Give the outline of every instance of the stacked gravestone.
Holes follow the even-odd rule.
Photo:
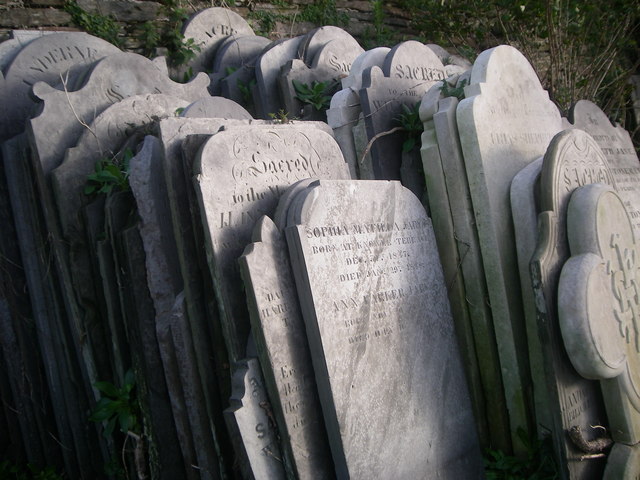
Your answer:
[[[40,201],[34,190],[27,145],[24,137],[15,137],[3,144],[3,164],[12,201],[12,208],[28,286],[38,342],[48,365],[45,371],[55,417],[57,436],[62,446],[62,457],[70,475],[76,476],[93,471],[102,463],[100,442],[92,429],[84,429],[83,415],[88,409],[91,387],[85,380],[85,366],[76,359],[74,342],[67,335],[67,308],[62,299],[48,235],[41,235],[45,228],[37,210]],[[116,47],[89,35],[78,33],[58,33],[31,41],[15,54],[3,71],[4,80],[1,95],[7,110],[1,121],[0,140],[4,140],[22,131],[25,122],[34,106],[28,95],[31,85],[40,80],[58,84],[62,77],[72,80],[78,71],[102,57],[119,51]],[[50,448],[55,452],[56,445]],[[4,231],[9,235],[10,229]]]
[[[638,395],[640,339],[638,335],[638,297],[635,286],[639,280],[637,260],[640,253],[634,233],[632,220],[621,197],[608,185],[594,184],[578,188],[571,197],[567,212],[567,230],[571,257],[562,268],[558,290],[558,307],[562,337],[572,364],[583,377],[600,380],[614,444],[603,478],[634,478],[640,470],[640,436],[639,425],[640,399]]]
[[[426,91],[436,82],[445,78],[444,66],[431,49],[416,41],[408,41],[397,45],[386,55],[382,69],[374,66],[364,71],[360,95],[370,154],[370,165],[362,166],[361,171],[362,178],[391,179],[401,179],[403,137],[400,132],[399,116],[406,112],[405,107],[410,110],[415,109]],[[421,198],[423,192],[414,192]],[[366,169],[367,174],[363,175],[362,169]],[[411,157],[407,160],[411,163]]]
[[[201,11],[193,15],[183,26],[182,33],[186,41],[191,43],[197,48],[195,57],[186,64],[183,68],[185,72],[189,69],[194,73],[201,72],[211,72],[216,51],[228,37],[237,37],[255,34],[249,25],[240,15],[228,9],[217,7],[213,7]]]
[[[244,36],[233,36],[227,37],[216,51],[215,58],[213,64],[213,72],[210,76],[211,80],[211,86],[210,90],[212,94],[219,95],[222,91],[222,80],[237,70],[253,69],[255,59],[270,42],[267,38],[254,35],[246,35]],[[237,99],[229,96],[232,100]],[[227,88],[233,85],[227,85]]]
[[[416,478],[428,475],[456,478],[481,478],[482,468],[468,396],[460,363],[442,273],[436,253],[432,227],[420,202],[397,182],[319,181],[294,196],[288,209],[286,234],[326,426],[338,478]],[[457,406],[455,414],[443,410],[452,403]]]
[[[604,462],[602,458],[595,457],[586,462],[583,458],[592,452],[583,451],[566,433],[579,428],[587,442],[600,435],[593,425],[607,426],[606,417],[599,387],[596,382],[581,377],[572,366],[562,342],[557,310],[558,294],[558,283],[562,266],[569,257],[569,246],[567,242],[567,208],[571,194],[584,184],[599,183],[615,186],[614,176],[601,150],[590,136],[582,130],[564,130],[555,136],[541,161],[537,161],[524,168],[513,180],[511,192],[513,213],[516,232],[519,236],[518,253],[521,269],[523,290],[528,287],[536,301],[532,306],[525,303],[525,308],[534,310],[526,316],[527,322],[533,322],[538,331],[537,338],[529,338],[529,349],[541,349],[541,365],[531,367],[541,369],[544,376],[542,380],[534,375],[535,389],[546,392],[547,427],[551,431],[563,476],[567,478],[601,478]],[[540,405],[536,405],[537,418],[541,418]],[[525,275],[530,278],[527,286]]]
[[[514,448],[518,452],[524,448],[515,434],[519,427],[534,431],[532,406],[529,401],[531,387],[526,326],[519,285],[516,251],[509,197],[509,189],[513,178],[520,170],[545,152],[551,139],[562,127],[559,112],[542,87],[532,67],[522,54],[512,47],[500,46],[482,53],[475,62],[470,75],[470,83],[464,90],[466,98],[459,103],[456,114],[462,150],[477,228],[489,299],[491,306]]]
[[[320,96],[331,96],[337,89],[341,79],[348,75],[353,61],[364,51],[354,38],[346,32],[338,27],[326,26],[309,32],[298,45],[298,58],[291,60],[282,66],[278,79],[280,91],[284,109],[290,115],[306,119],[325,119],[324,108],[321,104],[320,100],[316,98],[303,101],[305,90],[317,90]]]
[[[442,83],[438,82],[423,97],[420,107],[420,117],[424,125],[424,132],[421,139],[421,152],[432,221],[458,336],[481,440],[487,444],[508,445],[510,436],[499,361],[485,281],[479,242],[474,220],[466,172],[462,155],[456,121],[456,111],[459,101],[457,97],[446,95]],[[463,83],[458,76],[446,81],[455,84]]]

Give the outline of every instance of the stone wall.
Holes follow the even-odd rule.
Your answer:
[[[274,39],[302,34],[319,25],[331,22],[309,21],[309,10],[313,7],[318,18],[318,2],[311,0],[288,0],[277,5],[267,2],[256,2],[249,0],[230,2],[192,0],[180,2],[189,14],[213,6],[229,7],[247,19],[257,33]],[[332,17],[347,22],[339,25],[347,30],[367,47],[383,43],[381,34],[385,34],[386,43],[392,44],[404,39],[415,38],[417,33],[411,29],[409,15],[392,2],[385,2],[383,9],[383,21],[376,24],[373,1],[335,0],[336,10],[326,9],[324,13],[325,17]],[[6,39],[12,29],[67,30],[79,30],[78,26],[74,24],[71,15],[64,10],[65,0],[4,0],[0,6],[0,40]],[[85,11],[113,17],[121,27],[124,47],[135,51],[141,47],[141,27],[145,22],[166,23],[166,14],[162,11],[162,2],[134,0],[77,0],[77,4]]]

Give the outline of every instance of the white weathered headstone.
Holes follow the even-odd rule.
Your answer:
[[[420,202],[397,182],[319,181],[299,193],[289,207],[287,237],[295,278],[312,354],[315,374],[338,478],[482,478],[483,472],[471,409],[430,220]]]
[[[460,102],[457,109],[457,122],[478,233],[493,318],[515,450],[523,449],[515,433],[519,427],[530,429],[532,416],[530,400],[526,392],[530,387],[530,380],[524,317],[520,291],[516,252],[509,198],[511,180],[521,169],[544,153],[551,139],[561,128],[560,114],[543,89],[535,72],[524,56],[513,47],[500,46],[483,52],[477,59],[471,73],[470,85],[465,87],[465,99]]]

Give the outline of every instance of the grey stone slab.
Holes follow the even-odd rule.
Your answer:
[[[483,478],[483,470],[468,396],[431,223],[419,201],[398,182],[320,181],[300,193],[289,208],[287,237],[298,293],[305,322],[322,406],[338,478]],[[449,408],[456,404],[455,415]]]
[[[95,429],[87,429],[83,419],[93,398],[90,385],[85,379],[95,372],[95,365],[90,355],[86,356],[87,351],[81,348],[74,318],[69,313],[69,306],[65,304],[60,285],[54,248],[42,225],[43,220],[38,209],[39,200],[34,194],[28,157],[28,146],[23,134],[2,143],[2,155],[7,182],[20,250],[31,301],[34,323],[38,336],[41,350],[46,358],[53,359],[45,367],[47,381],[53,407],[57,413],[55,417],[59,442],[64,446],[62,450],[66,470],[77,476],[88,474],[93,471],[101,464],[103,451]]]
[[[352,63],[348,76],[342,79],[342,89],[351,88],[357,92],[362,86],[362,73],[368,68],[372,66],[377,66],[382,68],[385,59],[390,50],[388,47],[378,47],[361,53]]]
[[[500,357],[511,427],[516,451],[523,448],[515,434],[519,427],[531,430],[532,407],[528,393],[531,387],[527,351],[524,315],[521,299],[513,225],[509,201],[509,190],[512,179],[521,169],[544,153],[551,139],[561,128],[560,114],[543,89],[535,72],[524,56],[513,47],[501,46],[482,53],[473,65],[470,85],[465,87],[465,99],[460,102],[457,109],[457,122],[476,222]]]
[[[17,30],[12,30],[10,33],[10,38],[0,43],[0,72],[3,72],[7,66],[19,52],[22,48],[32,41],[47,34],[55,33],[51,31]]]
[[[256,90],[253,99],[257,114],[261,118],[268,119],[270,113],[277,114],[280,109],[284,108],[281,98],[277,80],[282,66],[292,59],[296,58],[298,47],[301,44],[303,37],[294,37],[296,38],[286,39],[279,42],[275,42],[258,57],[255,64]]]
[[[246,35],[244,36],[235,36],[225,39],[216,52],[213,64],[213,73],[211,74],[212,84],[212,93],[218,96],[221,92],[221,80],[230,74],[229,69],[234,71],[250,65],[254,66],[256,57],[272,42],[264,37],[253,35]]]
[[[221,320],[230,357],[234,362],[242,358],[249,331],[249,320],[245,300],[241,292],[241,283],[236,263],[244,248],[249,243],[254,223],[262,215],[271,213],[275,210],[279,196],[292,182],[309,177],[334,178],[348,178],[348,168],[336,143],[330,135],[315,128],[298,128],[282,124],[281,126],[236,128],[221,132],[211,137],[202,147],[193,174],[205,231],[208,261],[220,310]]]
[[[71,79],[81,70],[102,57],[119,52],[118,48],[103,40],[84,33],[72,32],[47,35],[33,41],[20,50],[13,60],[4,70],[4,86],[1,99],[5,109],[5,114],[0,121],[0,140],[4,140],[21,132],[24,127],[24,123],[31,113],[33,108],[33,103],[29,96],[30,89],[38,81],[56,84],[63,78]]]
[[[444,65],[447,78],[456,75],[458,75],[472,68],[471,62],[458,55],[452,54],[441,46],[434,44],[427,44],[426,46],[430,48],[440,59]]]
[[[363,87],[360,91],[361,106],[364,117],[368,139],[370,143],[371,165],[368,170],[372,171],[375,179],[400,180],[401,155],[403,139],[398,116],[404,113],[403,106],[414,108],[421,98],[438,79],[444,78],[444,73],[442,65],[433,52],[427,49],[434,63],[431,67],[423,66],[415,68],[429,69],[433,74],[433,80],[385,76],[380,68],[374,66],[364,72],[363,77]],[[384,61],[396,72],[396,63],[386,62],[394,52],[393,48]],[[401,56],[394,55],[395,60],[400,62]],[[399,64],[399,68],[409,68],[403,64]],[[438,77],[435,72],[440,72]]]
[[[562,338],[571,362],[579,374],[586,378],[600,379],[612,437],[614,441],[630,445],[640,442],[640,399],[638,386],[640,379],[640,337],[638,333],[638,296],[634,293],[638,275],[638,248],[629,214],[625,209],[623,201],[609,185],[592,184],[577,188],[571,197],[567,211],[567,231],[571,256],[562,268],[558,290],[558,308]]]
[[[129,181],[136,203],[139,219],[138,226],[145,254],[144,263],[149,293],[154,305],[155,321],[158,331],[165,372],[173,372],[167,376],[167,383],[174,410],[174,420],[183,424],[178,430],[186,437],[180,439],[185,465],[197,464],[201,476],[208,478],[218,478],[217,456],[214,447],[215,443],[214,432],[210,429],[191,334],[181,302],[177,300],[182,284],[176,244],[170,219],[171,214],[162,164],[160,140],[152,136],[147,136],[140,150],[130,161]],[[189,475],[194,477],[195,471],[189,470]]]
[[[618,480],[616,479],[632,480],[637,477],[640,470],[640,445],[630,446],[618,443],[615,443],[609,455],[606,469],[604,473],[603,480]]]
[[[353,126],[352,131],[356,157],[357,174],[357,178],[362,179],[375,179],[375,175],[373,169],[373,163],[371,158],[370,143],[364,118],[364,114],[361,112],[358,117],[357,123]]]
[[[356,91],[350,88],[344,88],[333,95],[331,100],[330,107],[326,112],[327,118],[327,122],[334,132],[334,136],[340,147],[344,157],[349,167],[352,178],[358,178],[358,161],[353,133],[353,128],[357,123],[361,113],[360,100],[359,96]]]
[[[67,149],[73,147],[82,133],[90,128],[93,121],[108,107],[128,97],[144,94],[162,94],[171,95],[192,102],[209,95],[207,90],[208,80],[206,74],[201,74],[186,84],[174,82],[152,61],[140,55],[122,52],[108,56],[98,61],[88,74],[86,81],[80,89],[75,91],[54,88],[43,82],[36,83],[33,87],[33,95],[43,103],[42,111],[28,122],[27,130],[31,140],[33,149],[39,159],[45,177],[60,164]]]
[[[188,62],[188,66],[195,72],[210,72],[213,66],[214,57],[217,49],[226,38],[230,36],[237,37],[255,34],[249,25],[240,15],[229,9],[218,7],[212,7],[200,11],[191,17],[183,26],[182,33],[186,40],[192,39],[200,49],[194,59]]]
[[[165,372],[163,367],[154,316],[153,302],[149,296],[144,266],[144,251],[137,226],[130,224],[129,213],[133,210],[130,192],[120,192],[114,202],[107,202],[107,216],[111,218],[112,239],[117,259],[119,280],[122,286],[122,298],[127,325],[127,333],[132,346],[133,368],[136,378],[136,387],[144,415],[145,427],[150,430],[147,436],[150,471],[150,477],[164,479],[183,478],[187,472],[180,451],[179,442],[168,393]]]
[[[252,116],[258,117],[256,106],[254,102],[252,90],[256,87],[255,64],[257,57],[249,63],[244,65],[229,75],[220,80],[220,95],[236,102],[248,110]]]
[[[562,266],[569,257],[566,222],[567,208],[570,196],[580,186],[592,183],[615,185],[614,175],[603,154],[593,139],[583,131],[575,129],[561,132],[555,136],[545,154],[540,173],[531,175],[524,190],[529,192],[529,214],[523,204],[515,222],[517,234],[519,224],[534,212],[528,230],[537,228],[535,249],[524,254],[524,243],[519,243],[519,256],[530,257],[526,265],[530,280],[529,286],[535,299],[533,315],[525,311],[527,322],[534,322],[538,333],[537,342],[532,343],[534,331],[530,331],[530,349],[539,348],[542,354],[541,363],[533,368],[543,367],[546,383],[534,385],[535,390],[544,390],[548,396],[549,425],[562,473],[568,478],[601,478],[604,465],[604,459],[593,459],[588,462],[581,461],[585,453],[567,439],[566,432],[577,425],[590,441],[600,433],[591,430],[590,425],[608,426],[599,385],[595,381],[582,378],[572,365],[563,344],[558,316],[558,284]],[[525,169],[531,170],[535,163]],[[526,196],[522,190],[519,196]]]
[[[303,60],[306,64],[310,66],[321,49],[328,43],[332,41],[337,41],[344,44],[348,47],[356,49],[360,48],[360,54],[362,50],[357,42],[347,31],[335,26],[323,26],[312,30],[303,37],[303,41],[299,45],[296,58]]]
[[[440,85],[436,83],[423,98],[420,108],[420,116],[424,124],[424,132],[421,138],[421,151],[434,230],[452,307],[452,312],[462,347],[463,360],[467,373],[481,440],[508,450],[510,443],[509,425],[501,372],[478,238],[456,120],[456,110],[459,100],[455,97],[443,97]],[[478,391],[477,380],[481,381],[482,393]],[[476,351],[475,360],[469,355]],[[484,419],[492,419],[485,423]]]
[[[251,119],[253,118],[249,112],[236,102],[222,97],[205,97],[187,106],[180,114],[181,117],[192,118],[216,118],[239,119]]]
[[[385,58],[382,68],[385,76],[393,78],[397,78],[427,82],[433,82],[445,79],[444,66],[439,58],[430,48],[423,44],[414,40],[410,40],[398,44],[392,48]]]
[[[235,445],[240,467],[244,478],[255,480],[278,480],[286,478],[282,457],[278,446],[277,433],[269,416],[269,403],[264,386],[264,382],[257,359],[249,358],[236,363],[233,379],[233,394],[230,408],[225,411],[225,416]]]
[[[323,420],[304,323],[301,314],[284,236],[269,217],[264,216],[256,223],[251,242],[245,249],[239,261],[246,292],[253,334],[276,420],[290,478],[310,479],[334,478],[334,470]]]
[[[600,147],[612,169],[617,185],[617,189],[633,219],[634,231],[636,235],[640,234],[640,175],[639,160],[630,135],[623,127],[611,123],[605,113],[595,104],[586,100],[581,100],[574,105],[569,114],[569,119],[572,125],[589,133]]]

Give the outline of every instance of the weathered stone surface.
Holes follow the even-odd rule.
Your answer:
[[[211,71],[216,50],[226,38],[230,36],[237,37],[255,34],[247,22],[239,15],[231,10],[219,7],[211,7],[195,14],[184,24],[182,32],[186,40],[193,39],[194,43],[199,46],[200,50],[194,59],[188,62],[189,67],[195,72]]]
[[[632,218],[636,236],[640,235],[640,171],[639,160],[629,133],[619,125],[613,125],[603,111],[595,104],[586,100],[581,100],[574,105],[569,114],[569,119],[572,125],[589,133],[600,147],[612,169],[617,185],[617,190]]]
[[[225,97],[234,101],[241,105],[249,111],[252,116],[257,116],[252,92],[252,88],[256,87],[255,67],[256,57],[247,64],[244,65],[231,74],[226,76],[220,80],[220,94]]]
[[[42,36],[54,32],[48,31],[20,30],[13,30],[10,35],[10,39],[0,42],[0,72],[4,71],[8,65],[19,52],[22,48],[32,41]]]
[[[362,75],[365,70],[370,67],[375,66],[382,68],[385,59],[390,50],[388,47],[377,47],[375,48],[361,53],[352,63],[348,76],[342,79],[342,85],[343,89],[350,88],[358,92],[362,85]]]
[[[593,459],[588,462],[580,461],[584,454],[566,437],[566,432],[577,425],[589,440],[599,433],[590,429],[591,425],[607,426],[606,417],[599,385],[580,376],[573,367],[563,345],[557,311],[559,277],[562,266],[569,257],[566,226],[567,208],[570,196],[576,188],[586,184],[599,183],[615,186],[614,176],[602,152],[593,139],[582,130],[563,130],[554,137],[542,161],[533,162],[514,178],[512,186],[512,204],[516,234],[526,232],[527,239],[518,239],[518,252],[521,274],[529,276],[530,282],[522,281],[534,384],[534,391],[545,393],[547,413],[550,417],[546,423],[550,428],[562,470],[570,478],[601,478],[604,460]],[[534,365],[534,348],[541,353],[540,361]],[[536,405],[537,422],[542,420],[541,405]],[[541,369],[545,376],[542,385],[535,371]],[[520,176],[523,180],[518,192],[514,192],[514,187]],[[531,303],[526,302],[525,287],[530,289]],[[524,199],[518,207],[517,197]],[[529,244],[533,238],[535,243],[533,247]]]
[[[87,74],[87,80],[79,90],[70,92],[54,88],[43,82],[36,83],[33,87],[33,95],[44,102],[43,110],[39,115],[28,122],[27,130],[45,176],[60,164],[66,150],[74,146],[79,137],[107,107],[134,95],[149,94],[166,94],[190,101],[194,101],[208,96],[207,86],[208,80],[206,74],[201,74],[186,84],[174,83],[155,62],[134,53],[122,53],[107,56],[99,61]]]
[[[634,290],[639,276],[637,260],[640,254],[633,231],[632,222],[621,198],[608,185],[594,184],[578,188],[571,197],[567,212],[567,228],[571,257],[563,266],[558,289],[558,308],[563,341],[570,359],[577,372],[585,378],[600,379],[612,437],[617,442],[633,445],[640,441],[640,337],[638,330],[640,300]]]
[[[233,378],[233,394],[230,408],[225,411],[225,416],[239,459],[239,465],[243,473],[244,478],[249,478],[257,480],[282,480],[286,478],[282,457],[278,445],[277,434],[267,412],[268,402],[259,363],[255,357],[237,362]]]
[[[306,34],[298,47],[297,54],[297,58],[303,60],[307,65],[311,66],[318,52],[328,43],[332,41],[343,43],[348,46],[352,46],[354,49],[361,48],[352,36],[347,31],[335,26],[323,26],[315,29]]]
[[[510,438],[506,406],[500,367],[479,244],[456,120],[456,109],[459,102],[456,97],[444,97],[439,83],[435,84],[423,98],[420,108],[420,116],[424,124],[421,151],[434,230],[447,283],[459,339],[469,338],[463,331],[470,326],[477,355],[477,367],[467,370],[472,398],[476,407],[486,409],[486,414],[477,415],[475,419],[491,418],[486,427],[478,426],[482,441],[487,430],[492,444],[508,449]],[[473,375],[474,370],[478,371],[482,384],[484,402],[478,398]],[[463,359],[467,368],[474,364],[462,346]],[[459,311],[464,305],[468,311],[469,325],[464,310]],[[459,274],[462,281],[452,282]]]
[[[633,480],[637,475],[640,470],[640,445],[631,446],[615,443],[608,457],[606,469],[604,473],[603,480],[607,480],[628,479]]]
[[[249,119],[253,118],[249,112],[236,102],[222,97],[205,97],[187,106],[180,114],[181,117],[192,118],[208,118]]]
[[[301,314],[284,236],[269,217],[263,216],[256,224],[252,239],[239,260],[250,312],[252,330],[277,423],[288,470],[292,478],[309,479],[334,477],[332,461],[323,421],[303,319]]]
[[[360,91],[361,103],[368,139],[371,143],[370,152],[371,165],[366,168],[371,171],[376,179],[400,180],[401,155],[403,139],[397,117],[404,113],[403,106],[410,108],[415,108],[422,97],[434,83],[437,79],[444,78],[444,73],[440,61],[431,51],[427,49],[435,63],[433,67],[433,72],[440,71],[440,77],[434,76],[434,80],[419,80],[407,78],[385,76],[379,67],[374,66],[364,72],[362,87]],[[392,49],[386,58],[395,53]],[[388,65],[394,66],[395,62]],[[404,64],[399,66],[404,69]]]
[[[205,229],[209,265],[220,309],[221,320],[230,357],[234,361],[242,358],[249,331],[249,320],[236,262],[245,246],[249,243],[254,223],[262,215],[271,213],[275,210],[279,196],[292,182],[309,177],[334,178],[348,178],[348,170],[337,144],[330,136],[315,127],[274,126],[260,127],[233,128],[216,134],[203,145],[194,169],[194,178]]]
[[[33,41],[20,50],[11,63],[4,70],[4,87],[1,99],[5,109],[5,114],[0,120],[0,140],[4,140],[22,131],[25,121],[31,114],[33,107],[33,103],[29,97],[29,91],[36,82],[43,81],[52,84],[58,84],[64,78],[70,79],[80,71],[104,56],[120,52],[118,48],[103,40],[84,33],[72,32],[47,35]]]
[[[457,109],[457,122],[475,216],[498,347],[515,450],[523,448],[515,434],[518,427],[534,428],[529,422],[532,417],[527,391],[530,387],[529,364],[527,356],[526,336],[509,199],[509,190],[512,179],[521,169],[544,153],[550,140],[561,128],[560,114],[543,89],[533,69],[524,56],[513,47],[501,46],[482,53],[476,61],[471,73],[471,84],[465,88],[465,99],[460,102]]]
[[[255,64],[256,88],[253,97],[254,104],[256,108],[257,117],[268,119],[270,113],[277,114],[284,106],[280,98],[280,94],[278,86],[278,77],[282,66],[286,64],[289,60],[296,58],[298,47],[301,44],[303,37],[296,37],[291,39],[287,39],[274,43],[259,56]]]
[[[360,102],[360,98],[356,91],[350,88],[345,88],[337,92],[332,97],[330,107],[327,111],[327,122],[333,130],[335,138],[340,147],[344,157],[349,167],[352,179],[358,178],[358,162],[353,132],[353,128],[356,124],[361,113]]]
[[[482,478],[483,471],[468,397],[431,224],[420,202],[397,182],[342,182],[320,181],[298,194],[289,208],[287,236],[296,283],[309,339],[317,382],[338,478],[419,478],[423,477]],[[455,415],[449,408],[456,404]]]
[[[216,52],[213,64],[213,72],[210,76],[212,83],[210,90],[213,95],[220,95],[222,90],[220,81],[234,71],[249,65],[253,65],[256,57],[271,43],[270,40],[264,37],[253,35],[245,35],[236,37],[232,36],[225,39]]]

